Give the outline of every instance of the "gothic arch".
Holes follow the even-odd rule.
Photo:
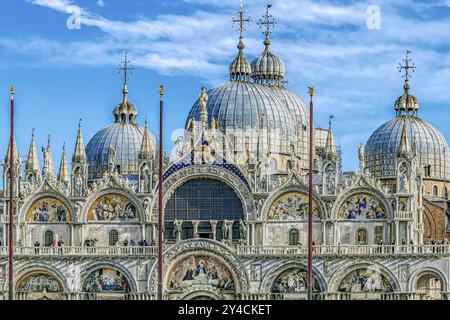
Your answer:
[[[331,217],[334,221],[339,219],[339,211],[344,204],[347,199],[353,196],[360,194],[367,194],[372,196],[380,200],[386,210],[386,216],[387,214],[386,220],[392,219],[393,215],[392,207],[389,201],[381,191],[374,189],[366,187],[358,187],[356,188],[352,188],[338,195],[338,197],[333,206],[331,210]]]
[[[96,262],[88,265],[81,269],[75,277],[76,278],[80,279],[80,281],[77,285],[79,290],[84,290],[84,286],[89,276],[94,272],[100,269],[109,268],[118,271],[124,275],[127,280],[130,287],[130,292],[138,292],[138,285],[135,278],[131,273],[128,268],[124,267],[120,263],[112,262]]]
[[[442,291],[447,292],[448,290],[448,285],[447,278],[444,273],[440,270],[436,268],[432,267],[425,267],[427,268],[423,268],[419,269],[412,273],[409,279],[408,286],[410,292],[415,292],[417,289],[417,284],[421,277],[425,275],[430,274],[436,276],[439,280],[441,284]]]
[[[96,201],[103,196],[111,194],[115,194],[120,195],[126,198],[132,202],[135,206],[137,210],[139,218],[139,222],[143,223],[146,221],[145,216],[144,208],[139,200],[134,194],[127,190],[121,189],[117,187],[109,188],[100,190],[90,195],[87,199],[82,209],[80,217],[80,221],[84,222],[88,222],[88,214],[90,209],[95,202]]]
[[[26,217],[27,213],[33,204],[41,199],[46,198],[54,198],[62,202],[66,206],[69,211],[71,221],[75,221],[75,209],[74,207],[67,197],[59,193],[55,192],[43,191],[45,192],[40,192],[33,195],[25,199],[23,204],[20,209],[19,213],[18,222],[22,223],[26,222]]]
[[[389,282],[392,288],[393,292],[401,291],[400,283],[397,278],[392,271],[388,268],[378,263],[374,262],[360,262],[341,269],[336,271],[331,277],[329,281],[328,287],[330,292],[337,292],[344,278],[352,272],[361,269],[368,269],[373,270],[378,272],[386,278]]]
[[[273,266],[267,271],[262,279],[261,284],[259,290],[260,293],[270,293],[272,286],[275,281],[282,273],[291,269],[298,269],[307,270],[307,263],[292,260],[284,261],[280,261]],[[313,277],[318,283],[321,292],[327,292],[327,284],[325,279],[321,272],[316,268],[318,267],[313,266]]]
[[[165,180],[164,184],[163,205],[165,206],[176,190],[185,183],[190,180],[198,178],[207,178],[219,180],[231,187],[239,197],[242,202],[245,220],[248,220],[253,215],[255,208],[253,196],[246,184],[234,174],[227,170],[221,167],[212,165],[192,165],[178,170],[171,175]],[[158,208],[158,201],[157,197],[154,197],[151,210],[153,216],[156,215]]]
[[[230,271],[234,281],[236,294],[247,291],[249,287],[249,279],[240,260],[229,247],[215,240],[201,239],[187,239],[179,242],[165,251],[163,255],[163,264],[164,268],[163,273],[164,274],[163,285],[164,289],[166,289],[169,278],[169,271],[181,261],[192,255],[206,255],[215,259],[224,265]],[[150,271],[147,286],[150,291],[156,292],[157,282],[157,261],[155,261]]]

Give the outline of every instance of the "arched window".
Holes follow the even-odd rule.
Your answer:
[[[437,196],[438,194],[438,188],[435,184],[432,189],[432,192],[433,196]]]
[[[271,159],[270,162],[270,167],[271,171],[276,171],[278,170],[278,166],[277,161],[276,159]]]
[[[298,245],[299,243],[299,231],[297,229],[293,229],[289,231],[289,245]]]
[[[118,231],[114,230],[111,230],[109,233],[109,246],[115,246],[119,240],[119,236]]]
[[[234,190],[222,181],[214,179],[192,179],[185,183],[176,190],[167,203],[165,209],[166,233],[167,239],[173,239],[173,220],[183,221],[181,238],[185,239],[194,237],[192,221],[200,221],[197,231],[201,237],[213,237],[210,220],[218,221],[217,230],[221,228],[220,221],[238,222],[244,219],[243,205],[240,199]],[[228,237],[238,238],[239,231],[238,226],[232,228],[237,230],[232,232]]]
[[[54,235],[52,231],[46,231],[44,237],[44,246],[48,246],[47,247],[51,246],[52,243],[54,238]]]
[[[362,245],[367,245],[368,241],[367,236],[367,230],[365,228],[361,228],[357,230],[357,236],[356,234],[357,239],[356,239],[357,244]]]

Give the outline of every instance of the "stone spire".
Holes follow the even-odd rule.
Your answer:
[[[398,157],[409,158],[412,156],[412,151],[409,139],[408,130],[406,123],[407,123],[407,119],[404,119],[403,124],[402,130],[400,143],[398,151]]]
[[[150,136],[148,129],[148,124],[146,119],[145,124],[143,139],[141,144],[141,148],[139,154],[139,159],[142,160],[147,159],[151,159],[152,157],[152,146]]]
[[[78,129],[78,131],[76,143],[74,153],[72,160],[74,162],[86,162],[87,158],[84,145],[83,137],[81,127],[81,120],[80,118]]]
[[[326,143],[325,149],[327,156],[332,157],[336,156],[337,154],[336,146],[335,144],[333,131],[332,126],[332,120],[334,116],[332,115],[331,114],[329,121],[329,128]]]
[[[48,145],[46,149],[42,148],[42,150],[44,157],[43,176],[51,178],[55,178],[55,173],[51,150],[51,139],[49,134],[48,139]]]
[[[251,21],[252,21],[250,17],[244,17],[245,12],[243,8],[243,4],[241,0],[240,10],[238,12],[238,18],[232,18],[233,25],[238,25],[238,30],[240,33],[239,42],[237,47],[239,51],[237,56],[230,66],[230,81],[248,81],[251,76],[251,65],[247,60],[243,51],[245,47],[243,40],[243,32],[247,30],[245,28],[246,24],[250,25]]]
[[[68,162],[66,154],[66,151],[65,142],[63,146],[63,151],[60,166],[58,176],[58,181],[68,184],[70,181],[69,171]]]
[[[38,155],[36,146],[35,137],[35,129],[33,129],[32,132],[32,139],[30,145],[28,156],[26,164],[26,171],[27,173],[32,172],[37,173],[40,171],[40,167]]]
[[[16,142],[15,141],[15,137],[13,137],[13,159],[14,163],[16,163],[20,162],[19,154],[17,148]],[[6,156],[5,157],[5,163],[8,164],[10,163],[10,153],[11,143],[9,143]]]

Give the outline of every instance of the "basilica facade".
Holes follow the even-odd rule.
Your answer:
[[[236,56],[229,67],[229,81],[211,89],[203,88],[186,118],[185,133],[177,138],[174,153],[165,152],[162,164],[158,160],[157,139],[146,127],[138,124],[138,108],[130,102],[126,75],[128,62],[125,58],[122,99],[113,110],[112,124],[99,131],[85,146],[81,123],[75,136],[76,146],[70,158],[65,149],[57,173],[54,167],[51,142],[39,154],[33,132],[27,157],[19,156],[16,144],[9,145],[3,164],[3,187],[0,193],[0,299],[7,296],[8,243],[14,241],[14,287],[16,299],[50,299],[54,300],[105,299],[154,300],[157,292],[157,234],[160,226],[164,230],[163,291],[164,299],[306,299],[307,234],[308,208],[313,205],[313,299],[449,299],[450,253],[446,240],[450,233],[447,181],[450,177],[450,160],[446,138],[419,114],[419,100],[411,93],[409,72],[413,66],[408,56],[404,60],[405,82],[401,95],[394,103],[393,117],[377,129],[354,156],[359,157],[360,169],[354,172],[341,172],[341,152],[335,143],[331,117],[327,128],[315,128],[314,178],[313,204],[308,201],[309,118],[309,110],[299,96],[285,86],[286,65],[271,50],[271,28],[273,24],[268,9],[261,22],[265,32],[263,53],[250,63],[246,58],[242,24],[242,8],[240,14],[241,31]],[[164,226],[158,225],[158,169],[163,166],[163,198]],[[14,196],[14,238],[9,240],[9,194]],[[9,167],[14,164],[14,190],[9,189]]]

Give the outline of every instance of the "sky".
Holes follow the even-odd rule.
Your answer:
[[[150,130],[156,134],[158,129],[159,84],[165,84],[165,149],[172,149],[172,132],[183,127],[190,109],[197,99],[202,86],[210,88],[229,80],[228,67],[237,52],[238,34],[230,22],[240,6],[239,0],[2,0],[0,15],[0,106],[3,110],[0,120],[0,155],[6,154],[9,131],[9,87],[12,82],[16,87],[16,137],[20,155],[25,161],[28,151],[32,129],[35,128],[38,148],[46,145],[50,133],[55,166],[58,170],[63,144],[66,143],[68,156],[72,157],[79,118],[82,122],[85,144],[99,130],[112,122],[112,110],[121,99],[122,82],[118,67],[126,50],[135,70],[129,81],[129,99],[139,108],[138,122],[142,124],[148,118]],[[271,12],[277,22],[271,37],[273,53],[285,61],[289,88],[308,103],[307,86],[315,86],[315,126],[327,127],[329,115],[334,115],[333,125],[336,141],[343,151],[343,171],[358,169],[358,144],[365,143],[374,130],[395,116],[394,103],[397,97],[403,94],[403,79],[397,68],[408,49],[417,68],[410,82],[412,94],[418,97],[420,104],[419,116],[438,128],[449,140],[450,79],[450,0],[419,1],[411,0],[326,1],[322,0],[272,0]],[[256,23],[264,13],[267,0],[242,1],[245,9],[254,21],[245,33],[246,55],[249,61],[262,53],[264,36]]]

